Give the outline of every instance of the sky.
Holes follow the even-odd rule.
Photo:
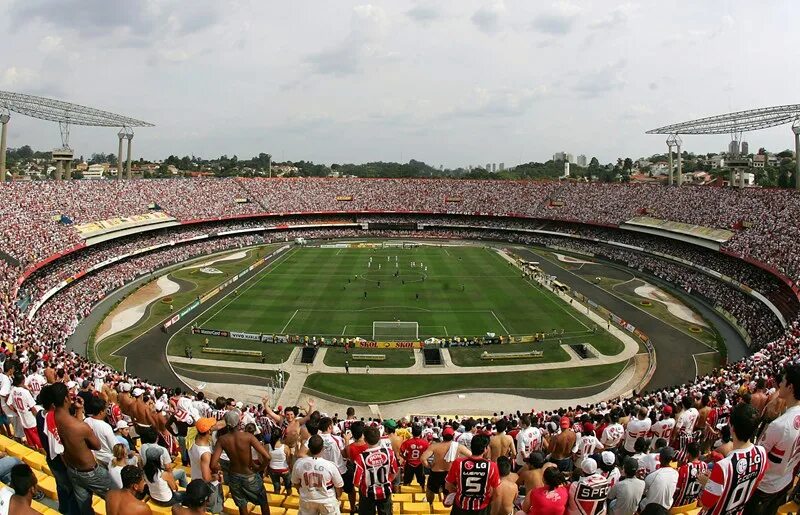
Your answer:
[[[275,161],[306,159],[327,164],[419,160],[446,167],[548,160],[557,151],[597,156],[602,163],[665,152],[664,137],[643,134],[648,129],[708,115],[774,105],[800,103],[800,30],[800,2],[794,0],[613,1],[467,0],[317,1],[225,0],[0,0],[0,90],[46,96],[100,108],[152,122],[157,126],[135,131],[134,158],[161,159],[171,154],[216,157],[223,154],[245,158],[267,151]],[[8,145],[48,149],[60,146],[58,125],[12,114]],[[77,155],[117,151],[116,129],[73,127],[70,142]],[[790,129],[785,126],[745,135],[752,151],[762,146],[777,152],[794,145]],[[699,154],[726,149],[730,136],[684,136],[684,148]]]

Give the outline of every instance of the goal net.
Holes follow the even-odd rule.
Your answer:
[[[418,322],[396,321],[373,321],[373,341],[404,341],[417,340],[419,327]]]

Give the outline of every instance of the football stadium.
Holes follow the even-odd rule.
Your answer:
[[[719,43],[770,70],[791,73],[763,49],[796,33],[772,22],[800,16],[795,4],[772,2],[768,16],[742,3],[763,24],[756,55],[730,33],[744,24],[699,2],[690,11],[699,28],[676,26],[676,7],[542,5],[481,0],[446,13],[445,2],[405,2],[313,7],[273,3],[172,3],[11,1],[0,8],[13,55],[0,59],[0,515],[250,515],[790,515],[800,509],[800,103],[726,112],[651,129],[658,109],[691,115],[758,78],[757,88],[737,99],[794,97],[792,79],[770,80],[717,67]],[[681,63],[692,90],[649,61],[664,48],[703,64]],[[559,151],[541,162],[533,160],[555,138],[617,162]],[[509,162],[447,167],[407,158],[409,151],[445,163],[495,156]],[[84,100],[130,107],[152,122],[84,105]],[[723,137],[724,152],[694,153],[703,137]],[[633,153],[655,146],[652,134],[666,139],[666,152],[635,159]],[[592,63],[620,58],[593,71],[571,67],[576,52]],[[62,144],[51,151],[37,149],[57,128]],[[730,78],[728,86],[713,85],[704,74]],[[81,104],[51,98],[71,93]],[[320,43],[343,29],[339,42]],[[789,141],[794,150],[769,151]]]

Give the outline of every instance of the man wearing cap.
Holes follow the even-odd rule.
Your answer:
[[[667,514],[672,505],[675,492],[677,487],[679,474],[677,469],[670,466],[675,457],[675,450],[668,446],[661,449],[659,454],[661,467],[655,471],[647,475],[645,479],[645,494],[640,504],[640,509],[641,513],[658,514]]]
[[[300,515],[339,515],[339,500],[344,483],[339,468],[333,463],[321,456],[325,447],[323,439],[320,435],[312,435],[308,442],[308,455],[300,458],[296,461],[292,473],[292,483],[298,487],[300,499],[299,511]]]
[[[218,438],[211,459],[210,467],[212,471],[220,471],[220,456],[224,450],[230,461],[230,473],[227,479],[231,495],[241,515],[247,515],[247,503],[251,502],[261,507],[261,514],[268,515],[269,509],[267,495],[261,476],[252,469],[253,457],[253,450],[261,456],[261,462],[266,466],[270,460],[270,454],[254,435],[240,430],[240,417],[237,411],[228,411],[224,417],[227,433]]]
[[[128,465],[123,467],[120,473],[122,484],[122,489],[114,490],[107,493],[105,507],[107,515],[148,515],[152,514],[151,508],[144,502],[140,498],[144,495],[144,491],[146,487],[143,470],[136,466]]]
[[[404,464],[401,453],[401,448],[403,440],[400,436],[396,434],[397,424],[396,420],[392,419],[388,419],[383,422],[384,434],[381,439],[381,445],[388,445],[393,451],[398,462],[399,467],[402,468]],[[398,473],[394,479],[393,487],[397,490],[401,484],[402,474]]]
[[[113,448],[118,442],[113,430],[109,424],[105,421],[105,412],[106,402],[99,397],[91,396],[88,399],[85,409],[87,417],[84,422],[89,425],[101,444],[100,449],[94,451],[95,458],[103,467],[108,468],[109,464],[113,458]]]
[[[176,505],[172,507],[172,515],[204,515],[209,511],[214,513],[211,500],[213,495],[213,490],[206,482],[200,479],[194,479],[188,485],[185,492],[180,506]]]
[[[217,420],[210,418],[201,418],[196,422],[195,426],[197,433],[194,444],[188,452],[191,469],[191,476],[193,480],[201,479],[209,484],[210,490],[208,508],[212,513],[220,513],[223,509],[220,483],[218,475],[213,473],[210,466],[213,453],[213,449],[211,441],[211,434],[213,430],[217,425]]]
[[[581,475],[579,479],[571,484],[569,490],[569,497],[567,511],[567,515],[602,515],[605,511],[605,505],[609,490],[608,480],[598,473],[598,467],[596,461],[592,458],[583,459],[581,466]]]
[[[673,412],[672,406],[667,404],[662,409],[662,419],[652,424],[648,436],[651,436],[651,446],[654,446],[657,439],[662,438],[668,441],[670,439],[675,426],[675,421],[672,416]]]
[[[445,486],[445,482],[446,476],[450,469],[451,464],[459,457],[466,457],[471,455],[471,450],[454,441],[455,432],[452,427],[446,426],[442,433],[443,441],[432,443],[422,455],[420,459],[423,465],[427,466],[431,457],[433,460],[430,466],[431,470],[428,478],[426,492],[426,497],[429,504],[432,504],[435,496],[442,492]]]
[[[570,418],[563,415],[560,419],[560,425],[561,431],[554,437],[550,439],[549,444],[550,453],[549,457],[549,461],[556,464],[562,472],[570,472],[573,468],[572,451],[574,448],[577,440],[577,436],[571,428],[571,423]]]
[[[119,443],[126,447],[126,449],[129,453],[133,447],[135,447],[130,436],[130,428],[128,422],[121,420],[116,423],[114,430],[116,437],[117,443]]]

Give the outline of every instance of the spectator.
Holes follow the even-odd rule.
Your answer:
[[[4,513],[12,515],[36,515],[38,512],[32,508],[32,503],[36,490],[37,480],[31,468],[26,464],[17,464],[11,469],[9,486],[4,487],[0,492],[0,513]]]
[[[633,515],[638,512],[640,502],[644,494],[645,486],[645,482],[637,477],[637,474],[639,465],[637,459],[630,457],[626,457],[623,462],[624,477],[611,488],[608,497],[609,510],[612,515]]]
[[[389,447],[380,445],[380,433],[376,427],[369,426],[364,429],[364,438],[368,448],[357,455],[355,461],[354,484],[360,492],[359,506],[358,511],[359,515],[392,515],[391,486],[395,476],[398,472],[398,464],[393,450]]]
[[[151,508],[144,502],[141,499],[145,492],[146,485],[143,470],[135,466],[127,465],[120,471],[122,489],[112,490],[108,492],[106,499],[106,513],[109,515],[150,515],[152,512]]]
[[[295,462],[292,473],[292,484],[298,487],[300,498],[300,512],[309,514],[334,515],[339,514],[339,498],[344,484],[338,467],[332,462],[323,457],[325,443],[321,435],[312,435],[308,442],[308,456],[302,457]]]
[[[557,467],[548,467],[543,474],[543,479],[544,485],[528,491],[522,506],[522,510],[529,515],[560,515],[565,513],[569,498],[569,489],[564,485],[565,481],[563,474],[558,471]]]
[[[588,513],[592,513],[596,515],[601,515],[605,512],[608,493],[608,480],[601,475],[597,473],[598,468],[596,461],[592,458],[588,458],[583,460],[581,467],[581,474],[578,480],[571,483],[569,490],[567,512],[568,515],[580,515]]]
[[[677,487],[679,474],[677,470],[669,465],[674,461],[675,451],[668,446],[661,449],[659,453],[660,461],[660,468],[646,476],[645,483],[645,494],[640,504],[640,510],[643,515],[666,515],[672,505]]]

